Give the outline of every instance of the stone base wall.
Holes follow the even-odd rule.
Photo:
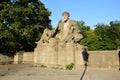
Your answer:
[[[109,51],[88,51],[89,55],[89,60],[88,65],[89,67],[100,68],[113,69],[118,69],[119,67],[119,59],[117,50],[115,51],[116,50],[113,50]]]
[[[60,42],[56,44],[47,43],[49,44],[37,44],[39,45],[35,48],[34,55],[34,64],[37,65],[44,65],[50,67],[58,67],[65,68],[66,65],[72,63],[76,64],[75,65],[74,68],[77,68],[84,65],[83,60],[82,54],[81,53],[83,46],[78,44],[72,43],[66,43]]]
[[[22,63],[27,64],[25,63],[30,64],[37,64],[33,61],[37,60],[35,61],[41,61],[36,63],[42,65],[44,65],[48,67],[58,67],[62,68],[61,67],[65,68],[65,65],[71,63],[72,61],[75,65],[74,69],[81,69],[79,68],[84,67],[83,60],[81,52],[81,50],[80,46],[75,47],[73,46],[71,47],[70,44],[68,44],[66,49],[71,48],[69,47],[73,48],[76,50],[71,49],[66,52],[66,54],[60,53],[64,51],[61,51],[62,48],[65,48],[62,45],[60,50],[59,48],[60,52],[56,54],[56,53],[49,52],[48,56],[47,54],[46,56],[45,53],[41,54],[41,56],[39,52],[37,55],[33,52],[21,52],[15,53],[17,54],[13,56],[15,57],[11,57],[4,55],[0,54],[0,65],[12,63],[14,62],[14,64],[18,64]],[[116,50],[113,50],[109,51],[88,51],[89,54],[89,58],[88,67],[91,68],[108,69],[118,69],[119,67],[119,61],[118,52]],[[51,51],[50,48],[49,51]],[[56,50],[58,51],[57,48]],[[73,51],[75,52],[70,52]],[[36,58],[38,59],[35,59]]]
[[[33,64],[34,62],[34,52],[24,52],[23,55],[23,63],[29,63]]]
[[[65,43],[60,43],[58,44],[56,45],[58,46],[51,44],[46,44],[42,45],[42,44],[36,47],[34,53],[34,64],[37,65],[44,65],[50,67],[60,67],[65,68],[66,65],[72,63],[76,64],[74,65],[74,69],[78,69],[82,67],[84,67],[84,63],[82,54],[81,54],[83,46],[78,44],[77,45],[73,43],[69,43],[63,44]],[[112,50],[114,51],[88,51],[89,55],[88,67],[94,68],[98,68],[113,69],[118,69],[119,67],[119,61],[118,54],[117,50]]]
[[[13,60],[14,57],[11,57],[6,55],[0,54],[0,65],[9,64],[13,63],[14,62],[14,58]]]
[[[50,67],[60,67],[65,68],[66,65],[72,63],[74,63],[75,67],[74,65],[74,68],[77,68],[84,65],[83,60],[82,54],[81,53],[83,46],[78,44],[72,43],[68,43],[58,42],[60,43],[50,44],[52,43],[44,44],[38,44],[36,48],[35,47],[34,56],[34,61],[35,65],[44,65]]]
[[[17,52],[15,56],[14,54],[14,64],[18,64],[23,63],[25,64],[27,63],[31,64],[29,63],[33,64],[34,58],[34,52],[24,52],[20,51],[22,52]]]

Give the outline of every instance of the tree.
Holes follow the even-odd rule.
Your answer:
[[[83,25],[85,24],[86,23],[82,21],[83,22],[79,21],[78,20],[78,25],[82,33],[83,37],[84,38],[80,41],[80,45],[81,44],[85,46],[88,46],[88,49],[91,50],[97,50],[98,48],[98,36],[95,35],[94,30],[90,29],[90,27],[88,26]],[[81,24],[82,24],[82,25],[81,26]],[[83,24],[83,23],[84,23],[84,24]]]
[[[115,46],[115,49],[120,48],[120,21],[111,21],[110,23],[110,27],[108,32],[110,35],[109,36],[110,38],[113,42]]]
[[[11,51],[13,47],[14,49],[13,45],[14,47],[14,43],[10,40],[13,39],[13,35],[12,37],[10,30],[9,32],[8,27],[9,25],[7,21],[9,18],[9,17],[8,13],[10,8],[8,8],[12,5],[11,4],[10,0],[4,0],[0,1],[0,52],[7,51],[7,53],[10,49]]]
[[[1,9],[0,14],[0,43],[3,45],[0,45],[0,52],[18,51],[22,50],[27,51],[33,51],[36,45],[35,42],[39,40],[41,35],[42,35],[43,31],[46,27],[51,28],[52,28],[50,22],[51,24],[51,19],[50,21],[49,17],[51,13],[48,9],[46,9],[44,5],[41,1],[37,0],[6,0],[1,3],[0,4],[1,5],[0,8]],[[8,48],[8,49],[5,48],[9,47]]]
[[[111,20],[110,25],[111,26],[107,25],[100,24],[96,25],[95,31],[94,29],[96,35],[100,37],[99,39],[99,43],[100,42],[102,43],[98,46],[102,46],[98,49],[107,50],[116,50],[119,46],[120,48],[120,34],[119,36],[120,32],[120,22],[118,21],[112,21]]]
[[[110,25],[106,25],[102,23],[103,24],[99,23],[96,25],[95,24],[95,29],[93,30],[91,30],[89,26],[81,25],[81,23],[84,23],[82,22],[78,22],[78,24],[80,28],[84,38],[80,41],[80,45],[81,44],[89,47],[87,48],[90,50],[117,50],[115,49],[120,48],[120,34],[119,36],[120,32],[120,21],[112,21],[111,20]]]

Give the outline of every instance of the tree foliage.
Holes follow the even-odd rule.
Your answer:
[[[120,48],[120,34],[119,36],[120,32],[120,21],[111,21],[109,25],[101,24],[99,24],[95,25],[95,29],[94,30],[90,29],[90,27],[83,25],[81,26],[80,24],[79,26],[82,32],[84,38],[81,40],[80,44],[87,46],[88,46],[89,50],[117,50],[115,49]],[[78,22],[79,25],[81,22]]]
[[[49,28],[52,29],[51,22],[52,21],[48,18],[51,14],[51,13],[40,0],[1,0],[0,3],[0,53],[7,52],[24,51],[33,51],[36,46],[35,42],[39,40],[45,28]],[[120,21],[112,21],[107,25],[103,24],[99,24],[95,25],[95,29],[94,30],[90,29],[90,26],[86,26],[84,21],[78,21],[78,24],[80,28],[84,38],[80,41],[80,44],[87,46],[88,46],[89,50],[114,50],[118,48],[120,48]]]
[[[36,46],[35,42],[39,40],[40,37],[43,32],[43,31],[46,27],[51,28],[51,24],[50,26],[51,20],[50,21],[49,17],[51,13],[47,8],[45,8],[44,4],[38,0],[6,0],[2,0],[0,3],[0,45],[0,52],[5,52],[18,51],[22,50],[27,51],[33,51],[34,47]]]

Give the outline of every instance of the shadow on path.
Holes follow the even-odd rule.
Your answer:
[[[87,69],[87,65],[85,65],[85,68],[83,73],[81,77],[80,76],[80,80],[83,80],[83,78]]]
[[[80,76],[80,80],[83,80],[83,78],[87,69],[87,64],[89,57],[89,55],[87,51],[87,48],[83,48],[82,54],[84,62],[84,64],[85,68],[83,73],[81,77]]]

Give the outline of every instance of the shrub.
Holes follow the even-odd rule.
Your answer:
[[[64,67],[66,67],[66,70],[72,70],[74,66],[74,63],[69,63],[71,64],[68,64]]]
[[[43,65],[39,66],[42,68],[47,68],[47,66]]]

